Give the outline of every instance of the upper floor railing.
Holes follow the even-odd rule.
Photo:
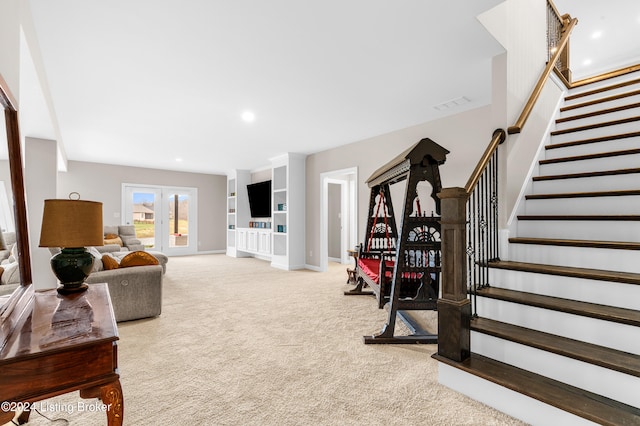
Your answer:
[[[545,83],[555,69],[564,80],[570,79],[569,59],[569,37],[578,20],[567,15],[559,17],[555,8],[549,1],[550,9],[548,13],[548,44],[550,57],[544,69],[522,111],[519,117],[514,125],[508,128],[508,134],[515,134],[520,133],[541,93]]]

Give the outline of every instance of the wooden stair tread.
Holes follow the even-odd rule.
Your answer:
[[[640,250],[640,243],[631,242],[609,241],[576,240],[570,239],[533,238],[526,237],[513,237],[508,239],[510,243],[523,244],[551,245],[558,246],[571,246],[578,247],[601,248],[612,249],[635,250]]]
[[[634,148],[625,150],[605,152],[591,154],[587,154],[575,156],[563,157],[541,160],[539,162],[540,165],[561,163],[566,162],[587,160],[613,157],[627,155],[631,155],[640,154],[640,148]]]
[[[597,104],[611,101],[633,96],[640,94],[640,90],[633,90],[635,91],[626,92],[618,94],[597,99],[590,101],[578,103],[571,105],[565,106],[560,108],[560,111],[563,112],[571,110],[585,107]]]
[[[622,169],[602,171],[588,172],[575,173],[552,175],[534,176],[532,181],[542,181],[564,179],[582,178],[595,177],[610,176],[619,175],[640,173],[640,168],[625,168],[627,169]]]
[[[634,116],[636,117],[623,118],[625,119],[612,120],[604,122],[586,125],[576,127],[567,129],[557,130],[551,132],[551,136],[577,132],[599,128],[635,122],[640,120],[640,116]]]
[[[580,119],[587,118],[595,117],[601,115],[623,111],[640,107],[640,103],[630,103],[632,104],[623,105],[610,108],[603,109],[591,112],[556,119],[556,123],[563,123]]]
[[[547,221],[640,221],[640,215],[517,215],[518,220]]]
[[[526,200],[555,199],[560,198],[582,198],[597,197],[620,196],[633,196],[640,195],[640,189],[636,190],[628,190],[606,191],[581,192],[565,193],[534,194],[529,194],[525,196]]]
[[[635,84],[640,83],[640,78],[638,79],[633,79],[611,85],[600,87],[599,88],[586,91],[566,96],[564,99],[568,101],[596,94],[601,93]]]
[[[583,316],[608,321],[635,326],[640,326],[640,311],[567,299],[505,289],[494,287],[485,287],[477,290],[477,295],[494,299],[530,306]]]
[[[602,142],[616,140],[631,138],[640,136],[640,132],[627,132],[629,133],[624,133],[597,137],[578,140],[560,143],[550,144],[545,146],[545,150],[549,150],[574,146],[579,145]]]
[[[452,361],[437,354],[432,355],[434,359],[466,372],[545,403],[554,407],[603,425],[619,426],[636,425],[640,424],[640,409],[613,400],[566,384],[483,356],[478,354],[472,353],[470,357],[461,362]]]
[[[487,264],[490,268],[521,271],[526,272],[550,275],[555,275],[596,280],[640,285],[640,274],[627,272],[614,271],[586,268],[539,264],[533,263],[500,260],[498,261],[492,261]]]
[[[560,355],[637,377],[640,377],[640,356],[594,344],[547,333],[511,324],[485,318],[476,318],[471,321],[471,330],[479,332]]]

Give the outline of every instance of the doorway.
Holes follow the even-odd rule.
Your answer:
[[[123,184],[122,195],[122,215],[124,224],[135,226],[137,238],[141,240],[146,249],[161,251],[168,255],[180,255],[193,254],[197,252],[197,188],[190,188],[144,185]]]
[[[346,265],[354,260],[347,253],[347,249],[353,249],[357,243],[357,168],[349,168],[321,174],[321,209],[320,232],[320,271],[327,271],[329,259]]]

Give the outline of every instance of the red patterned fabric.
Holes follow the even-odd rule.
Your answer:
[[[379,259],[363,258],[358,258],[358,264],[361,270],[375,282],[379,284],[379,277],[380,261]],[[385,261],[385,276],[388,280],[392,278],[395,261]],[[401,275],[403,279],[419,279],[422,277],[422,273],[417,273],[405,272]]]
[[[378,284],[379,272],[380,259],[363,258],[358,258],[358,264],[361,270],[369,277]]]

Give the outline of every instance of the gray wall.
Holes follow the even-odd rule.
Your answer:
[[[342,254],[340,248],[341,250],[341,187],[337,184],[328,184],[328,191],[328,254],[329,258],[340,259]]]
[[[198,251],[224,251],[226,247],[226,176],[196,173],[190,173],[144,168],[109,165],[96,163],[68,161],[68,172],[58,172],[57,198],[66,198],[70,192],[79,192],[83,199],[103,202],[103,220],[105,224],[120,224],[122,183],[187,187],[195,187],[198,191]]]
[[[358,240],[362,243],[369,199],[369,188],[364,182],[374,171],[385,164],[405,149],[422,139],[427,137],[450,151],[446,163],[440,170],[444,187],[463,186],[489,143],[494,129],[505,126],[502,122],[495,124],[491,107],[486,106],[427,123],[411,127],[307,156],[306,167],[306,263],[311,266],[320,267],[320,205],[321,201],[320,186],[320,174],[337,170],[358,167]],[[401,209],[403,192],[394,188],[392,194],[395,209]]]

